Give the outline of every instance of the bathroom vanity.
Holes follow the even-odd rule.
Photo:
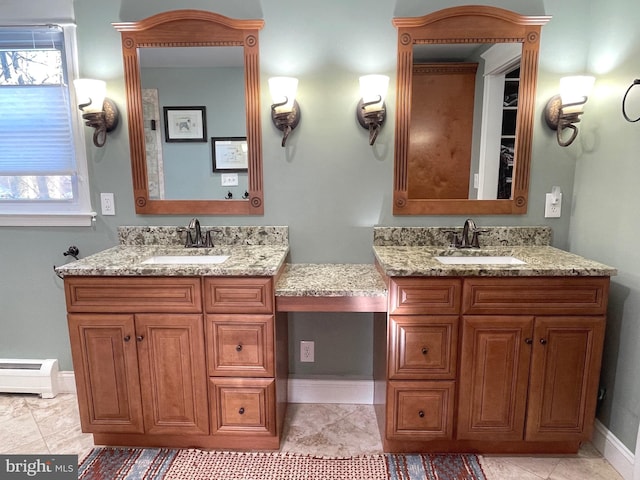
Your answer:
[[[582,441],[591,439],[596,405],[610,276],[616,272],[611,268],[546,245],[550,232],[541,227],[539,234],[519,229],[498,229],[488,234],[489,246],[479,249],[452,249],[444,246],[442,232],[413,229],[379,229],[374,244],[377,263],[389,286],[388,322],[376,326],[376,335],[387,339],[387,349],[378,360],[375,383],[386,390],[383,407],[378,409],[383,431],[384,451],[424,451],[502,453],[576,453]],[[517,258],[521,263],[497,263],[499,258]]]
[[[120,230],[125,243],[59,269],[64,276],[69,328],[80,412],[83,431],[94,433],[95,444],[248,449],[275,449],[279,446],[287,400],[288,353],[286,317],[275,313],[274,287],[288,253],[287,227],[267,229],[226,228],[218,234],[233,244],[220,244],[222,238],[216,238],[216,248],[184,249],[175,227],[164,232],[154,228],[147,232]],[[229,256],[220,264],[198,263],[206,259],[218,259],[220,255]],[[194,263],[174,263],[191,255]]]
[[[609,280],[615,269],[549,246],[551,234],[549,227],[490,227],[482,233],[482,248],[462,249],[447,247],[452,228],[374,228],[375,265],[285,264],[289,249],[286,227],[219,227],[212,248],[185,249],[176,227],[120,227],[121,245],[57,269],[65,280],[70,336],[83,431],[93,432],[96,444],[246,449],[279,449],[287,401],[288,353],[287,312],[372,312],[374,325],[374,401],[385,452],[573,453],[592,435],[603,343]]]

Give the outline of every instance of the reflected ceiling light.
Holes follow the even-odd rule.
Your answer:
[[[86,121],[86,125],[95,129],[93,137],[93,142],[96,147],[103,147],[106,141],[106,134],[116,128],[119,118],[119,112],[114,102],[106,97],[106,82],[101,80],[85,79],[75,79],[74,84],[79,109],[83,112],[82,118]]]
[[[580,122],[580,117],[583,113],[583,105],[588,101],[588,96],[595,81],[594,76],[569,76],[560,79],[560,94],[553,97],[549,100],[545,108],[545,119],[548,126],[552,129],[556,130],[558,144],[564,147],[570,145],[576,139],[579,130],[575,124]],[[562,139],[563,131],[568,129],[573,131],[567,140]]]
[[[272,120],[275,126],[283,132],[282,147],[285,147],[286,141],[290,133],[298,125],[300,118],[300,111],[298,103],[295,99],[298,85],[298,79],[291,77],[273,77],[268,80],[273,103],[271,107]]]
[[[384,122],[386,117],[386,107],[384,102],[388,89],[389,81],[389,77],[384,75],[368,75],[360,77],[359,81],[361,98],[357,106],[356,113],[358,121],[362,127],[369,130],[369,145],[373,145]]]

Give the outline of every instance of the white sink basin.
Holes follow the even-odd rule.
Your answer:
[[[504,265],[521,265],[527,263],[519,259],[511,256],[436,256],[435,259],[441,263],[453,265],[472,265],[481,264]]]
[[[229,257],[229,255],[157,255],[149,258],[140,263],[145,264],[153,264],[157,265],[162,264],[168,265],[185,264],[220,264],[226,261]]]

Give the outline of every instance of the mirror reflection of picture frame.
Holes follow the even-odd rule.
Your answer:
[[[165,142],[207,142],[206,123],[206,106],[172,106],[170,107],[163,107],[165,128]]]
[[[246,137],[211,137],[213,168],[213,172],[248,172],[248,158],[247,141]]]

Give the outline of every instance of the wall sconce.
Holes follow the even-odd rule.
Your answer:
[[[358,121],[362,127],[369,130],[369,145],[373,145],[384,122],[386,117],[386,107],[384,101],[388,89],[389,77],[384,75],[366,75],[359,78],[361,98],[357,106],[356,113]]]
[[[548,126],[557,131],[557,141],[559,145],[564,147],[570,145],[576,138],[579,130],[575,124],[580,122],[580,117],[583,113],[583,105],[587,102],[590,91],[594,83],[595,78],[591,76],[569,76],[560,79],[560,95],[556,95],[549,100],[545,108],[545,119]],[[562,132],[567,129],[572,130],[571,136],[566,140],[562,140]]]
[[[292,130],[296,128],[300,120],[300,111],[299,106],[295,98],[297,90],[298,79],[290,77],[273,77],[268,80],[273,103],[271,106],[272,121],[276,127],[283,132],[282,147],[285,147],[286,141]]]
[[[95,129],[93,137],[93,142],[96,147],[103,147],[106,141],[106,134],[116,128],[119,118],[119,113],[115,103],[111,100],[105,97],[106,91],[106,84],[103,80],[83,79],[75,79],[74,84],[79,109],[83,112],[82,118],[86,120],[86,125]]]

